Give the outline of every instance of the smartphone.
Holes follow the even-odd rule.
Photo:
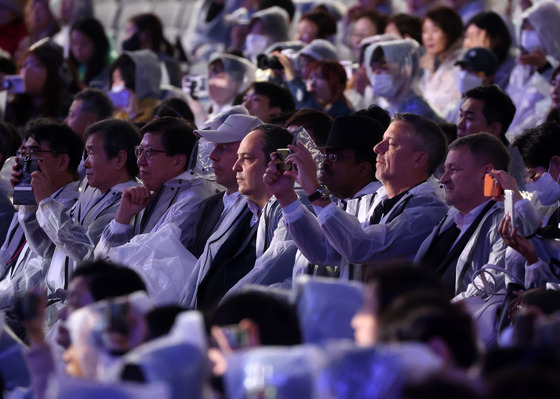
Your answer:
[[[3,88],[9,92],[7,93],[16,94],[24,93],[25,89],[23,79],[23,77],[19,75],[5,75],[2,84]]]
[[[498,180],[495,178],[493,178],[488,174],[485,175],[484,190],[484,196],[489,197],[497,197],[501,195],[502,195],[502,187]]]
[[[112,332],[127,335],[129,331],[128,321],[129,307],[128,302],[116,302],[110,301],[107,306],[105,315],[106,329],[107,332]]]
[[[276,150],[276,158],[275,163],[278,170],[279,171],[283,172],[289,170],[293,170],[295,165],[291,164],[289,168],[285,163],[285,161],[286,157],[292,153],[290,149],[286,148],[280,148]]]
[[[127,90],[122,90],[118,92],[109,92],[107,93],[109,97],[113,103],[115,108],[119,108],[120,109],[124,108],[128,106],[130,101],[130,92]]]
[[[515,225],[515,210],[513,198],[513,190],[504,190],[504,212],[505,214],[510,216],[512,230]]]
[[[250,346],[249,334],[247,330],[241,328],[237,325],[228,325],[220,328],[222,332],[226,338],[231,349],[235,350],[243,348]]]
[[[31,187],[31,174],[36,171],[40,170],[38,163],[38,158],[34,158],[22,159],[18,158],[18,164],[21,175],[19,183],[14,187],[13,202],[16,205],[36,205],[35,195]]]
[[[14,310],[19,320],[24,321],[28,321],[33,319],[37,316],[39,312],[40,298],[35,294],[31,293],[27,293],[17,297],[14,306]]]

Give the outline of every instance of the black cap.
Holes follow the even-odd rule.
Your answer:
[[[474,47],[464,53],[462,59],[456,62],[455,65],[466,66],[476,72],[482,71],[487,75],[494,75],[498,69],[499,65],[499,62],[494,52],[486,48],[480,47]]]
[[[322,148],[327,149],[349,148],[362,151],[367,150],[373,151],[373,147],[381,141],[383,136],[384,130],[380,123],[369,117],[353,115],[347,116],[340,116],[334,119],[329,135],[325,144]]]

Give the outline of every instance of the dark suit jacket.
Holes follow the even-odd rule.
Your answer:
[[[256,260],[256,239],[258,224],[251,226],[250,222],[253,215],[247,206],[246,206],[239,222],[215,255],[208,272],[198,287],[197,296],[197,305],[198,309],[207,310],[214,308],[231,287],[232,287],[253,268]]]
[[[201,204],[199,208],[197,218],[193,226],[193,229],[188,240],[184,245],[197,259],[201,256],[204,250],[205,245],[208,239],[214,231],[216,226],[219,221],[224,208],[223,197],[225,192],[220,192],[205,199]]]

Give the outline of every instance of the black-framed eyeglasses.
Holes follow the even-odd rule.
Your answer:
[[[140,146],[136,146],[135,149],[135,154],[138,159],[142,155],[146,161],[150,160],[152,154],[157,153],[167,153],[167,151],[163,150],[158,150],[149,148],[145,148]]]
[[[339,155],[335,153],[324,153],[322,154],[321,155],[321,161],[323,162],[327,160],[327,159],[332,163],[337,162],[337,160],[349,159],[353,159],[356,157],[350,156]]]
[[[49,153],[53,154],[57,154],[57,152],[56,151],[48,150],[41,149],[37,147],[21,147],[17,152],[17,156],[20,158],[35,157],[39,157],[43,154]]]

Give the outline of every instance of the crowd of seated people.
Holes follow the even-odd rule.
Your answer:
[[[0,0],[0,397],[11,398],[346,398],[479,398],[524,397],[557,398],[560,394],[560,101],[560,5],[553,0],[506,2],[487,0],[258,1],[184,0]]]

